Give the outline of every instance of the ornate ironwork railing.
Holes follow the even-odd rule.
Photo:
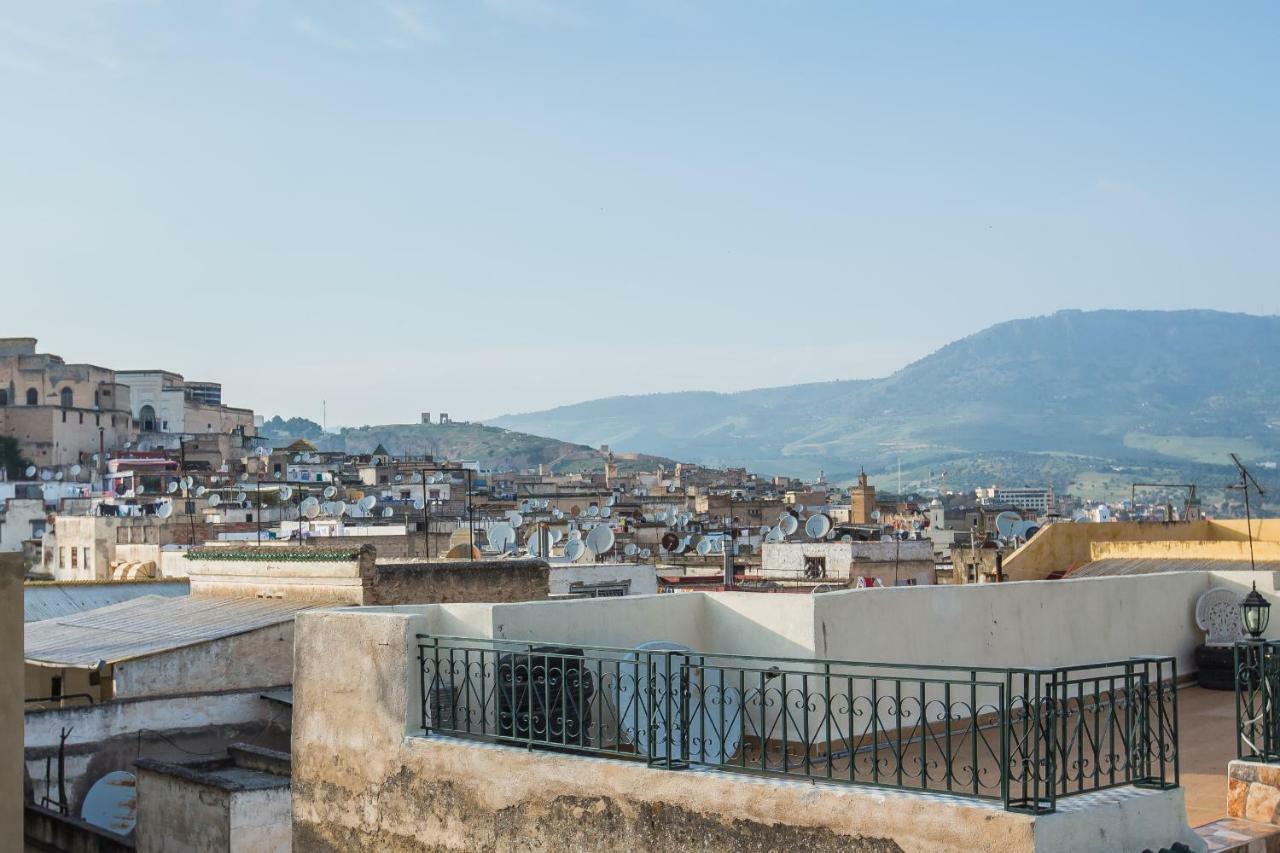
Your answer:
[[[1280,641],[1258,640],[1246,640],[1234,644],[1234,655],[1238,758],[1269,763],[1280,763]]]
[[[1008,809],[1042,813],[1054,811],[1057,798],[1122,785],[1168,788],[1178,786],[1176,663],[1172,657],[1144,658],[1060,668],[993,669],[705,654],[677,648],[624,649],[419,635],[421,710],[424,732],[636,760],[671,769],[697,765],[731,771],[926,791],[999,801]]]

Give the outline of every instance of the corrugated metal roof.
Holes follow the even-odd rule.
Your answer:
[[[1190,571],[1250,571],[1250,565],[1248,561],[1221,559],[1192,559],[1136,558],[1126,559],[1111,558],[1093,561],[1085,564],[1067,574],[1067,578],[1138,575],[1156,573]],[[1280,561],[1256,561],[1257,570],[1280,571]]]
[[[80,612],[104,607],[148,595],[171,597],[189,594],[189,584],[186,579],[161,582],[70,583],[31,584],[24,587],[24,623],[65,616]]]
[[[320,606],[326,606],[326,602],[192,595],[178,597],[149,596],[69,616],[25,624],[25,657],[28,661],[72,667],[92,667],[100,660],[112,663],[206,642],[290,621],[299,611]]]

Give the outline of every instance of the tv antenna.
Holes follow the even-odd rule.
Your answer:
[[[1253,547],[1251,521],[1251,513],[1249,497],[1249,490],[1250,486],[1257,490],[1260,497],[1266,496],[1264,490],[1235,453],[1229,453],[1231,458],[1239,473],[1240,483],[1226,486],[1226,490],[1243,490],[1246,513],[1246,519],[1250,558],[1251,571],[1256,570]]]

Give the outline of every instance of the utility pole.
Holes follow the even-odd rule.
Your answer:
[[[1240,484],[1236,488],[1243,490],[1246,512],[1246,519],[1249,548],[1251,571],[1256,570],[1253,547],[1249,493],[1250,484],[1258,491],[1260,498],[1266,493],[1253,477],[1235,453],[1231,453],[1230,456],[1240,475]]]

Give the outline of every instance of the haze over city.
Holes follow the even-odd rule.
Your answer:
[[[1280,126],[1269,81],[1280,79],[1275,4],[1003,6],[812,3],[577,3],[564,0],[265,4],[245,1],[204,4],[9,3],[0,14],[0,108],[8,118],[0,152],[0,267],[7,318],[66,358],[148,369],[165,350],[164,367],[222,381],[237,400],[262,412],[323,418],[331,425],[412,421],[423,407],[478,419],[605,396],[691,389],[731,390],[830,379],[883,376],[946,343],[1000,321],[1070,308],[1202,308],[1275,314]],[[651,356],[618,359],[618,344],[641,344]]]

